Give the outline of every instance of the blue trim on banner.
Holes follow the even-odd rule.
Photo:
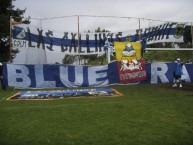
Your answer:
[[[30,38],[31,42],[36,42],[40,41],[40,37],[42,37],[44,42],[44,44],[51,44],[51,43],[56,46],[67,45],[68,47],[72,45],[72,41],[74,40],[75,43],[73,43],[77,48],[78,46],[78,39],[76,34],[75,38],[76,39],[66,39],[54,37],[48,37],[51,35],[46,36],[38,34],[33,34],[34,32],[33,33],[25,32],[25,37],[21,39],[18,39],[17,36],[19,32],[22,32],[19,30],[25,29],[19,26],[13,26],[12,32],[13,36],[13,39],[24,40],[30,41],[29,40]],[[157,29],[153,28],[144,30],[142,31],[150,30],[152,31],[143,32],[141,33],[140,38],[146,39],[146,42],[150,41],[155,37],[159,40],[163,39],[163,37],[166,37],[175,34],[176,28],[172,28],[172,25],[174,25],[177,23],[166,23],[165,25],[163,24],[156,27]],[[102,35],[101,39],[99,38],[95,40],[91,39],[86,40],[86,38],[80,40],[80,47],[88,47],[88,46],[92,49],[96,49],[93,47],[99,47],[99,42],[101,45],[101,47],[103,47],[107,38],[106,37],[108,36],[105,35],[104,39]],[[139,41],[139,34],[134,34],[130,36],[130,41],[135,42],[135,41]],[[122,36],[121,39],[122,42],[127,41],[128,37],[129,36]],[[120,40],[118,38],[114,38],[112,36],[111,41],[111,42],[118,41]],[[158,27],[162,27],[160,28],[158,30]],[[37,33],[39,33],[38,30]],[[94,34],[89,34],[92,35]],[[164,38],[167,39],[169,38]],[[77,33],[73,33],[75,34]],[[158,37],[160,38],[157,38]]]

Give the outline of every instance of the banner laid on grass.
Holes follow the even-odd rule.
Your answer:
[[[39,91],[25,91],[19,92],[12,96],[7,99],[9,100],[44,100],[57,99],[61,99],[69,97],[113,97],[123,95],[114,89],[108,88],[95,88],[93,89],[85,89],[67,90],[63,90]]]

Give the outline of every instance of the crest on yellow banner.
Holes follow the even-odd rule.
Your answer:
[[[114,44],[116,55],[116,59],[117,61],[126,60],[131,61],[133,59],[137,59],[137,60],[141,59],[141,49],[142,47],[141,42],[114,42]],[[134,50],[132,50],[133,48]],[[135,54],[134,52],[135,51]],[[132,53],[129,53],[130,52]]]

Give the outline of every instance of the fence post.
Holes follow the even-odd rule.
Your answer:
[[[79,15],[77,16],[78,22],[78,54],[79,58],[78,56],[79,62],[79,66],[80,64],[80,34],[79,30],[80,32],[79,27]]]
[[[192,49],[193,47],[193,25],[191,21],[191,31],[192,43]]]

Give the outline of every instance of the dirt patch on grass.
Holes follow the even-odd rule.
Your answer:
[[[179,85],[178,87],[172,87],[173,84],[169,83],[171,84],[163,84],[160,86],[166,89],[178,90],[187,91],[192,91],[193,93],[193,83],[182,83],[182,87],[180,89]]]

